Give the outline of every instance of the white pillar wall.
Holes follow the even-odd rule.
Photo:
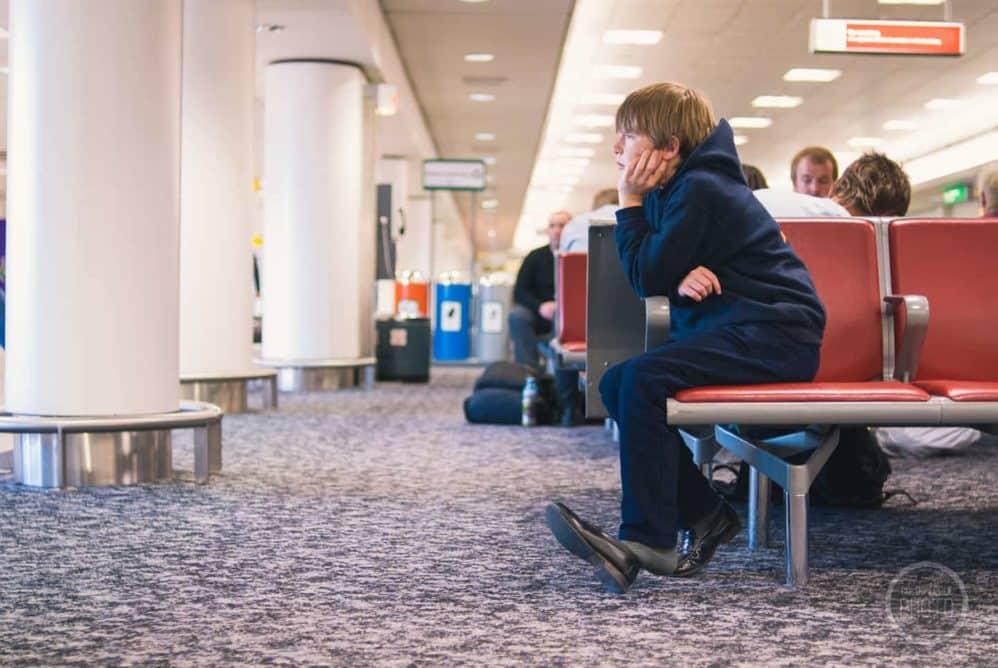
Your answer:
[[[264,139],[264,234],[261,284],[263,301],[262,356],[269,361],[356,359],[369,354],[372,307],[374,219],[368,203],[374,195],[373,163],[369,158],[371,123],[365,118],[364,77],[358,68],[343,64],[314,61],[275,62],[267,67]]]
[[[9,69],[8,240],[6,409],[15,413],[59,415],[123,415],[175,411],[178,407],[178,266],[182,0],[139,2],[132,0],[9,0]]]
[[[254,294],[252,271],[254,104],[255,0],[185,0],[184,9],[180,270],[180,373],[182,378],[210,378],[248,372],[252,361],[252,314]]]

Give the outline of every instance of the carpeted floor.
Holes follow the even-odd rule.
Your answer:
[[[749,553],[744,533],[720,552],[704,576],[686,581],[642,575],[626,597],[604,594],[584,563],[563,552],[546,531],[542,511],[549,500],[564,500],[588,518],[613,529],[619,497],[616,448],[600,426],[572,429],[469,426],[459,408],[476,372],[472,369],[435,370],[430,387],[385,384],[369,394],[359,390],[283,397],[280,411],[224,418],[225,473],[206,486],[196,486],[187,472],[175,484],[65,492],[25,490],[0,474],[0,665],[212,665],[225,664],[334,665],[578,664],[619,665],[800,665],[994,665],[998,638],[998,447],[982,445],[960,456],[920,461],[895,461],[891,487],[903,487],[922,501],[916,508],[893,503],[876,511],[813,509],[811,516],[811,586],[798,592],[781,586],[782,549]],[[888,590],[904,591],[903,568],[927,560],[955,571],[965,587],[967,606],[947,609],[940,625],[894,623],[888,613]],[[177,466],[191,466],[190,440],[176,437]],[[782,545],[782,520],[773,527],[774,544]],[[923,598],[954,595],[922,588]]]

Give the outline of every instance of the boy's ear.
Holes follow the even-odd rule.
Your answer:
[[[680,151],[680,142],[677,136],[670,136],[665,143],[665,145],[660,149],[663,154],[663,158],[669,160],[679,155]]]

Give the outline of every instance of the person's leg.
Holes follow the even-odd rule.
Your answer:
[[[680,504],[684,522],[692,523],[713,512],[717,505],[717,498],[690,458],[675,429],[666,425],[665,401],[681,389],[712,384],[740,384],[809,380],[816,371],[818,359],[817,346],[795,342],[772,327],[740,326],[698,335],[654,349],[613,368],[605,376],[600,388],[606,405],[620,428],[622,507],[620,538],[659,548],[674,547]]]
[[[509,329],[514,349],[514,362],[527,365],[536,370],[539,366],[538,341],[536,322],[537,316],[529,309],[516,303],[511,309],[508,318]]]

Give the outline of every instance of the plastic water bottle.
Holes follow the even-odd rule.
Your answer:
[[[528,376],[522,392],[522,417],[521,424],[525,427],[532,427],[537,425],[537,404],[538,390],[536,380],[533,376]]]

